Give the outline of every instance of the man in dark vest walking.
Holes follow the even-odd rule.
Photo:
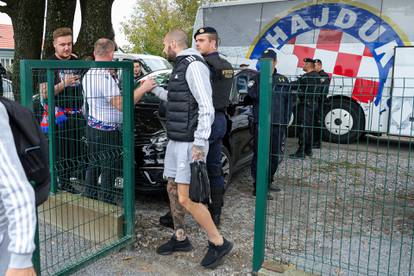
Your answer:
[[[157,248],[157,254],[168,255],[178,251],[188,252],[193,248],[186,234],[185,227],[185,211],[188,211],[199,224],[208,234],[208,251],[200,264],[207,268],[215,268],[220,264],[224,256],[231,251],[233,244],[225,239],[219,232],[212,219],[207,207],[200,203],[193,202],[189,197],[189,186],[191,174],[190,163],[194,160],[205,160],[208,151],[211,126],[214,119],[214,110],[211,93],[210,72],[201,55],[195,50],[188,47],[188,39],[186,33],[181,30],[172,30],[164,38],[164,52],[169,60],[174,61],[175,65],[168,84],[168,91],[158,87],[151,91],[161,99],[167,101],[166,122],[167,133],[169,140],[167,147],[164,165],[164,176],[168,178],[167,189],[170,201],[170,206],[173,218],[175,233],[169,241]]]
[[[197,50],[201,53],[210,70],[212,85],[212,97],[215,114],[213,123],[211,127],[211,133],[209,139],[209,149],[207,157],[207,165],[211,189],[211,198],[212,202],[208,205],[209,210],[216,226],[219,226],[220,222],[223,203],[224,191],[224,179],[221,160],[221,153],[222,141],[227,131],[227,121],[225,111],[228,106],[230,93],[232,85],[234,72],[230,63],[221,57],[217,51],[219,38],[216,30],[210,26],[198,29],[194,36]],[[165,215],[160,218],[160,223],[165,226],[172,227],[172,219],[170,211]]]

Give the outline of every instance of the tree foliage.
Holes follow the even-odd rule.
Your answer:
[[[131,51],[138,53],[148,53],[158,55],[162,55],[163,46],[162,43],[163,36],[170,30],[176,28],[180,28],[189,33],[189,39],[191,39],[192,27],[195,19],[196,13],[201,1],[197,0],[175,0],[171,1],[163,0],[137,0],[133,15],[128,21],[122,24],[124,32],[128,40],[132,45]]]

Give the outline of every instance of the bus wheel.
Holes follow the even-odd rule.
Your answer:
[[[365,132],[365,118],[362,109],[357,104],[350,100],[345,98],[338,98],[336,99],[332,99],[328,107],[324,108],[324,121],[323,140],[329,142],[345,144],[355,142]]]

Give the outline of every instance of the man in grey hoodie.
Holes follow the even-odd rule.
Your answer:
[[[13,276],[28,276],[35,275],[31,258],[35,248],[34,237],[36,225],[35,202],[34,191],[26,177],[24,171],[17,154],[13,137],[9,123],[9,119],[6,108],[0,102],[0,204],[0,275]]]
[[[225,239],[217,229],[206,206],[200,203],[193,202],[189,197],[189,187],[191,174],[190,163],[194,160],[205,160],[208,150],[211,125],[214,119],[214,109],[212,101],[212,92],[209,69],[200,54],[194,49],[188,48],[188,38],[185,32],[181,30],[172,30],[164,38],[164,52],[169,60],[175,63],[169,82],[167,91],[157,86],[151,91],[161,99],[167,101],[166,122],[167,133],[169,140],[167,147],[164,165],[164,176],[168,178],[167,191],[169,196],[171,212],[173,217],[175,233],[169,241],[157,248],[157,254],[168,255],[178,251],[189,251],[193,248],[185,232],[184,211],[188,211],[199,224],[208,234],[208,251],[201,262],[202,266],[213,269],[219,265],[224,256],[231,251],[233,244]]]

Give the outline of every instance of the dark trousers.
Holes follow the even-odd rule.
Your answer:
[[[313,145],[320,145],[321,141],[322,131],[324,126],[323,109],[324,100],[320,101],[319,100],[317,108],[315,109],[315,113],[313,125]]]
[[[299,104],[297,111],[298,117],[297,123],[298,121],[298,142],[299,146],[298,151],[312,152],[313,134],[313,125],[315,118],[315,114],[318,106],[317,103],[309,102],[303,102]]]
[[[224,179],[222,170],[221,155],[222,140],[226,133],[227,127],[227,121],[224,112],[216,112],[214,121],[211,127],[211,133],[209,139],[209,149],[207,157],[207,166],[209,177],[210,183],[212,187],[224,187]]]
[[[76,114],[74,115],[69,115],[64,123],[55,126],[56,133],[55,137],[56,153],[56,158],[55,167],[59,181],[58,182],[61,188],[65,188],[66,184],[70,182],[70,177],[75,177],[82,180],[84,177],[86,166],[85,167],[86,159],[85,161],[86,146],[84,141],[86,120],[84,118],[82,114]]]
[[[92,128],[87,125],[86,130],[88,149],[88,167],[86,173],[86,188],[85,190],[86,196],[99,199],[107,202],[114,203],[116,198],[114,185],[116,177],[122,176],[121,170],[122,168],[121,143],[122,139],[121,132],[117,131],[104,131]],[[98,186],[98,179],[100,175],[100,186]]]
[[[286,125],[275,125],[277,124],[271,126],[271,152],[269,157],[271,162],[270,166],[269,185],[273,180],[273,176],[276,172],[279,165],[283,159],[283,155],[285,150],[286,130]],[[251,164],[251,174],[253,181],[254,189],[256,189],[257,164],[258,140],[258,125],[259,124],[255,123],[253,128],[254,132],[254,147],[253,156]]]

